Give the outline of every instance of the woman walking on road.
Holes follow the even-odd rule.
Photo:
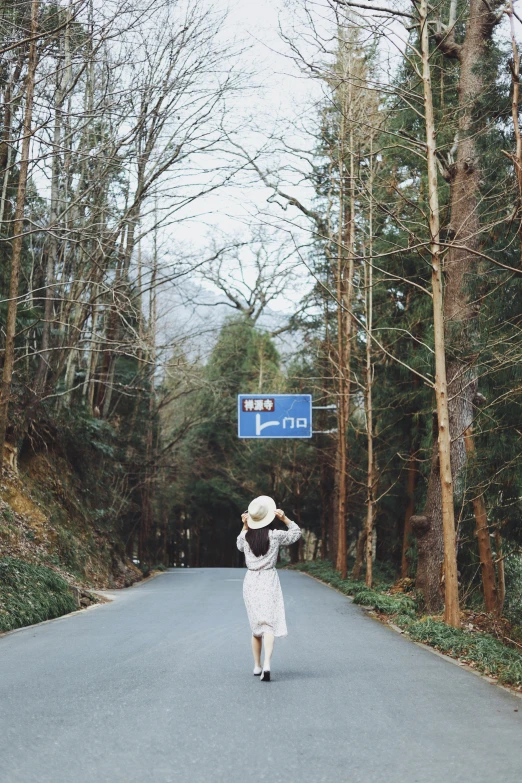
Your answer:
[[[301,530],[296,523],[288,519],[281,509],[277,509],[275,501],[267,496],[260,496],[251,502],[246,513],[242,514],[243,529],[237,539],[237,548],[244,552],[247,569],[243,586],[243,595],[252,632],[252,648],[254,656],[254,674],[265,682],[270,681],[270,669],[275,637],[282,637],[287,635],[283,596],[276,568],[279,547],[294,543],[301,537]],[[276,517],[287,525],[288,530],[278,530],[273,522]],[[264,640],[264,660],[261,668],[261,654]]]

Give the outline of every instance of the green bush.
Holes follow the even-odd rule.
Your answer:
[[[415,617],[415,603],[412,598],[400,593],[391,596],[366,587],[362,587],[355,592],[353,597],[354,603],[365,606],[368,606],[384,614],[400,614],[408,616]]]
[[[0,558],[0,633],[66,614],[77,609],[77,603],[66,581],[51,569],[40,565],[34,565],[12,557]]]

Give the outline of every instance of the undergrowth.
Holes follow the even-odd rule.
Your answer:
[[[51,569],[41,565],[35,565],[13,557],[0,558],[0,633],[60,616],[76,610],[77,604],[67,582]]]
[[[487,633],[472,631],[450,627],[437,618],[421,616],[414,595],[401,592],[389,593],[391,584],[377,568],[374,588],[367,588],[363,582],[348,578],[343,580],[330,561],[309,561],[291,566],[296,570],[303,571],[330,585],[345,594],[353,597],[354,603],[370,608],[387,617],[404,630],[412,640],[424,643],[435,648],[443,653],[461,660],[481,672],[497,678],[500,683],[522,688],[522,655]]]
[[[446,654],[464,661],[483,673],[497,677],[500,683],[522,687],[522,655],[506,646],[489,634],[472,632],[451,627],[431,617],[427,617],[407,624],[406,629],[409,635],[413,640],[425,643]]]

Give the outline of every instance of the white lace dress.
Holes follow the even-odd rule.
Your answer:
[[[279,547],[295,543],[301,537],[301,530],[295,522],[290,522],[287,530],[269,530],[270,547],[265,555],[257,557],[253,554],[245,538],[247,531],[242,531],[237,539],[237,546],[239,550],[244,552],[247,568],[243,586],[243,595],[252,632],[256,636],[261,636],[266,632],[271,633],[277,637],[287,636],[287,630],[283,597],[276,565]]]

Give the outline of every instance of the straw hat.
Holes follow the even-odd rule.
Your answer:
[[[248,507],[248,527],[251,529],[260,529],[270,524],[275,519],[276,503],[270,496],[259,496],[252,501]]]

